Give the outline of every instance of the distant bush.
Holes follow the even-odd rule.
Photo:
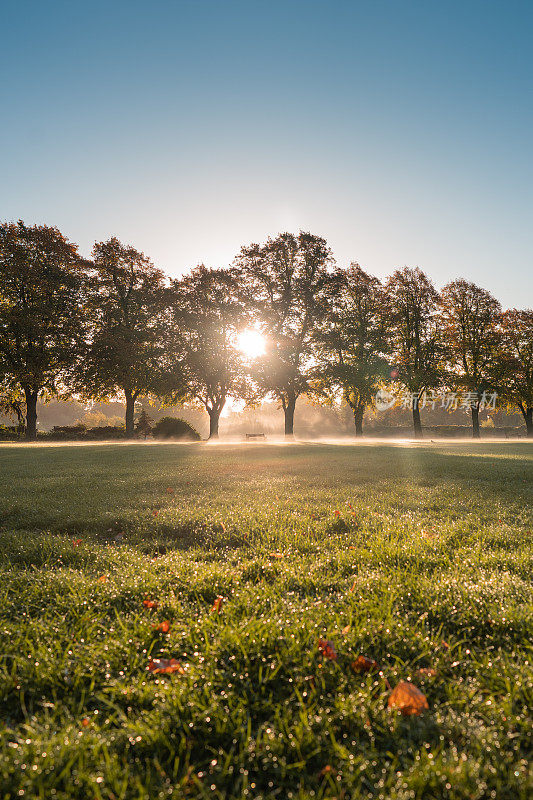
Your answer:
[[[13,441],[19,439],[23,435],[23,431],[20,430],[18,426],[12,426],[0,425],[0,440],[7,441]]]
[[[69,426],[54,426],[48,434],[50,438],[64,440],[73,440],[78,439],[86,432],[86,426],[79,424]]]
[[[161,419],[156,423],[152,430],[153,436],[157,438],[170,438],[183,439],[197,441],[201,439],[199,433],[185,420],[168,416]]]

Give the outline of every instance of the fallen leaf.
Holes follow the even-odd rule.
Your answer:
[[[223,602],[224,602],[224,598],[221,596],[217,596],[215,600],[211,609],[211,613],[212,612],[216,611],[217,614],[220,614]]]
[[[352,585],[349,591],[352,592],[354,592],[357,585],[357,580],[355,580]]]
[[[82,541],[81,537],[80,539],[73,539],[72,542],[74,547],[78,547],[81,543]]]
[[[143,600],[143,606],[149,609],[156,610],[157,610],[158,606],[158,602],[153,600],[148,599],[144,599],[146,600]]]
[[[153,516],[156,517],[158,516],[159,512],[159,510],[154,510],[153,512]]]
[[[90,722],[89,718],[86,717],[82,719],[81,723],[83,727],[87,727],[90,723]]]
[[[362,655],[359,655],[351,664],[352,669],[356,672],[361,673],[366,673],[372,671],[379,671],[379,666],[376,661]]]
[[[174,489],[173,489],[170,487],[168,487],[166,491],[168,495],[169,494],[174,494]]]
[[[168,632],[170,628],[170,623],[167,619],[155,627],[155,629],[164,633]]]
[[[350,631],[351,627],[351,625],[349,624],[342,629],[342,633],[345,634],[346,634]]]
[[[181,674],[185,674],[185,670],[179,661],[173,658],[169,659],[151,659],[148,666],[148,670],[154,674],[171,674],[178,671]]]
[[[330,660],[337,660],[337,653],[334,645],[332,641],[321,638],[319,638],[318,643],[318,648],[320,653],[326,658]]]
[[[424,710],[429,708],[427,700],[424,694],[412,683],[405,681],[401,681],[395,688],[390,695],[388,701],[388,705],[389,709],[398,709],[404,716],[414,715],[418,715]]]
[[[336,517],[340,517],[341,515],[339,510],[335,510],[334,514],[335,516]]]
[[[98,582],[102,583],[106,583],[108,580],[108,579],[107,575],[102,575],[98,577]]]
[[[275,552],[271,553],[269,553],[269,557],[274,558],[283,558],[283,553]]]

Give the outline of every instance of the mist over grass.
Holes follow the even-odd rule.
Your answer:
[[[0,446],[0,548],[2,568],[0,580],[0,797],[193,798],[527,798],[531,789],[532,626],[531,607],[533,448],[528,443],[457,443],[263,444]],[[378,661],[389,684],[411,679],[426,695],[430,709],[420,717],[403,718],[387,710],[388,688],[379,674],[356,675],[349,665],[360,653]],[[146,672],[150,657],[179,658],[186,674],[157,677]],[[340,656],[335,662],[324,659],[316,648],[320,636],[332,639]],[[153,628],[164,619],[172,623],[168,635]],[[217,596],[225,598],[219,615],[210,611]],[[155,612],[142,606],[148,596],[160,604]],[[435,676],[420,675],[419,668],[435,669]]]

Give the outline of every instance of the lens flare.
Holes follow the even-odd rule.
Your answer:
[[[256,329],[247,329],[238,334],[237,343],[238,348],[243,354],[249,358],[256,358],[264,354],[266,350],[266,341],[264,336]]]

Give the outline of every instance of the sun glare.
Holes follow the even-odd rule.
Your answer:
[[[257,358],[265,353],[266,347],[265,337],[257,330],[253,329],[246,329],[239,334],[237,341],[238,348],[243,354],[249,358]]]

